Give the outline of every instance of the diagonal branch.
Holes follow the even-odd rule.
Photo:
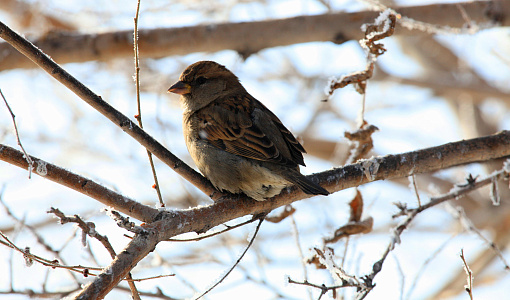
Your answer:
[[[14,47],[74,93],[83,100],[115,124],[132,137],[153,154],[184,178],[192,183],[214,199],[222,195],[213,187],[211,183],[165,148],[157,141],[134,123],[134,122],[110,105],[87,87],[66,71],[40,50],[31,43],[13,31],[0,21],[0,36]]]
[[[35,166],[36,170],[35,174],[77,191],[98,201],[107,206],[110,206],[134,218],[147,222],[153,221],[159,214],[158,210],[135,201],[103,186],[87,178],[81,176],[55,165],[33,156],[30,156]],[[22,152],[8,146],[0,144],[0,159],[23,169],[27,169],[28,165],[27,160]]]

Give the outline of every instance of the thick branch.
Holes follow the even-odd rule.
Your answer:
[[[352,39],[358,40],[364,36],[359,28],[363,24],[372,22],[379,12],[363,11],[354,13],[339,13],[310,16],[300,16],[291,18],[254,22],[226,23],[177,28],[165,28],[139,31],[139,47],[141,56],[147,58],[156,58],[174,55],[182,55],[194,52],[213,52],[228,49],[234,50],[244,55],[248,55],[266,48],[318,41],[331,41],[339,44]],[[79,62],[95,60],[108,61],[114,58],[132,58],[132,29],[118,32],[86,34],[61,33],[50,35],[34,42],[36,45],[60,63]],[[456,3],[397,8],[397,12],[409,18],[440,26],[465,27],[465,21]],[[460,4],[470,18],[474,22],[500,21],[502,26],[510,26],[510,6],[508,1],[500,1],[499,7],[490,1],[477,1]],[[0,45],[0,70],[19,68],[34,68],[33,64],[5,43]],[[397,35],[410,35],[431,34],[424,31],[408,30],[400,26]]]
[[[34,163],[35,170],[35,174],[77,191],[98,201],[107,206],[110,206],[132,217],[145,222],[152,222],[160,212],[158,210],[141,204],[131,199],[113,191],[93,181],[35,157],[30,156]],[[29,168],[28,163],[23,153],[8,146],[0,144],[0,160],[2,160],[26,170]]]
[[[503,131],[494,135],[451,143],[435,147],[394,155],[373,158],[369,160],[362,160],[357,163],[308,176],[332,193],[352,187],[362,185],[371,181],[407,177],[413,174],[426,173],[475,162],[481,162],[503,157],[510,156],[510,131]],[[310,196],[295,187],[291,187],[286,189],[279,195],[267,201],[256,201],[249,198],[236,195],[210,205],[196,209],[173,211],[168,215],[170,219],[159,221],[154,224],[162,236],[162,241],[178,234],[194,231],[203,232],[212,227],[233,219],[250,214],[257,215],[308,197]]]
[[[116,287],[121,280],[125,278],[128,274],[136,265],[140,261],[152,251],[153,251],[159,241],[156,232],[152,231],[147,231],[147,233],[137,234],[123,251],[119,253],[109,266],[81,291],[74,299],[103,299],[112,289]]]
[[[435,171],[468,163],[486,161],[510,155],[510,131],[503,131],[495,135],[451,143],[439,146],[396,155],[389,155],[361,161],[357,163],[319,173],[311,178],[320,180],[322,186],[333,192],[361,185],[374,180],[380,180],[410,176],[408,175]],[[208,206],[183,210],[167,211],[161,220],[150,224],[145,227],[151,234],[156,235],[159,242],[186,232],[204,232],[215,226],[248,214],[257,215],[308,197],[310,197],[297,188],[287,188],[279,195],[268,201],[256,201],[245,196],[237,195],[229,197]],[[107,269],[109,276],[98,277],[82,291],[82,295],[93,295],[100,292],[104,295],[127,275],[127,271],[119,266],[134,265],[130,259],[141,260],[139,256],[152,250],[157,243],[150,238],[150,244],[144,249],[137,249],[139,241],[133,240],[123,252],[138,254],[130,256],[118,257]]]

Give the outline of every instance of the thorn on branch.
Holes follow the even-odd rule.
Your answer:
[[[462,184],[456,184],[456,186],[461,188],[468,187],[474,187],[474,185],[476,181],[479,176],[480,175],[473,177],[471,173],[470,173],[466,179],[466,183]]]

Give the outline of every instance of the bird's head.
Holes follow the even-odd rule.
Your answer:
[[[199,61],[187,67],[180,76],[179,81],[170,87],[167,91],[181,95],[181,101],[185,110],[190,111],[195,111],[204,107],[216,99],[235,93],[243,92],[244,90],[238,79],[233,73],[223,66],[213,61]]]

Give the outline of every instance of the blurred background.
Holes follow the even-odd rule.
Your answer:
[[[400,34],[398,25],[394,36],[381,41],[388,51],[380,57],[366,91],[365,120],[380,129],[372,135],[374,147],[367,157],[400,153],[491,134],[510,127],[510,28],[476,23],[455,34]],[[201,60],[215,60],[236,73],[247,90],[275,113],[307,148],[305,175],[346,164],[352,146],[343,133],[356,131],[363,98],[350,86],[338,90],[327,100],[324,91],[329,79],[365,69],[366,55],[353,36],[362,36],[359,30],[345,34],[346,41],[311,41],[263,47],[258,51],[243,52],[216,45],[213,52],[192,50],[204,37],[188,35],[180,55],[159,48],[159,44],[140,35],[140,69],[142,114],[145,130],[193,168],[182,137],[181,112],[177,95],[165,93],[188,64]],[[157,199],[145,149],[34,64],[8,56],[15,50],[1,40],[0,50],[0,88],[14,113],[22,143],[28,153],[103,184],[146,205],[157,207]],[[510,277],[505,265],[479,236],[466,228],[466,219],[457,217],[457,208],[461,206],[470,222],[508,258],[510,213],[508,181],[499,183],[501,206],[492,206],[488,187],[421,213],[402,236],[402,241],[388,257],[367,299],[466,299],[466,277],[459,254],[462,248],[475,277],[473,293],[476,299],[503,299],[508,293]],[[123,32],[131,40],[137,1],[1,0],[0,20],[30,40],[44,42],[67,55],[50,56],[89,88],[127,116],[137,114],[133,57],[112,46],[102,59],[80,59],[74,39],[65,38],[66,43],[51,42],[70,35],[93,39],[101,33]],[[351,188],[326,197],[315,197],[294,203],[295,213],[278,224],[265,222],[248,254],[224,282],[207,295],[206,299],[318,299],[320,290],[287,283],[287,278],[319,284],[335,285],[329,273],[302,262],[329,236],[349,219],[349,202],[357,192]],[[98,242],[90,240],[83,248],[80,233],[74,225],[60,225],[46,211],[52,206],[95,223],[97,232],[107,235],[118,253],[129,241],[119,227],[101,211],[102,205],[92,199],[35,175],[29,180],[27,171],[0,161],[0,230],[20,247],[29,246],[32,253],[70,265],[107,266],[112,259]],[[138,282],[138,289],[160,299],[187,298],[205,290],[230,268],[247,244],[256,227],[254,223],[212,238],[190,243],[162,243],[132,271],[135,279],[172,273],[176,276]],[[145,30],[223,23],[250,22],[284,18],[372,10],[373,4],[351,0],[276,0],[174,1],[142,0],[138,29]],[[374,231],[332,244],[336,261],[347,273],[360,277],[369,273],[390,242],[392,230],[400,220],[390,217],[398,211],[393,203],[400,202],[417,207],[417,198],[407,178],[397,180],[374,182],[359,187],[365,203],[364,216],[374,218]],[[23,257],[0,244],[0,299],[25,299],[31,296],[59,298],[92,279],[36,264],[26,267]],[[502,168],[504,159],[482,164],[475,164],[415,176],[422,203],[453,188],[456,183],[464,183],[469,174],[482,177]],[[168,208],[185,208],[212,203],[210,199],[155,158],[162,195]],[[17,144],[9,111],[2,103],[0,110],[0,142],[16,148]],[[456,3],[462,16],[464,1],[383,1],[392,7]],[[336,299],[351,299],[357,291],[349,287],[337,291]],[[117,288],[106,299],[130,299],[129,293]],[[83,47],[98,48],[102,45],[97,42]]]

